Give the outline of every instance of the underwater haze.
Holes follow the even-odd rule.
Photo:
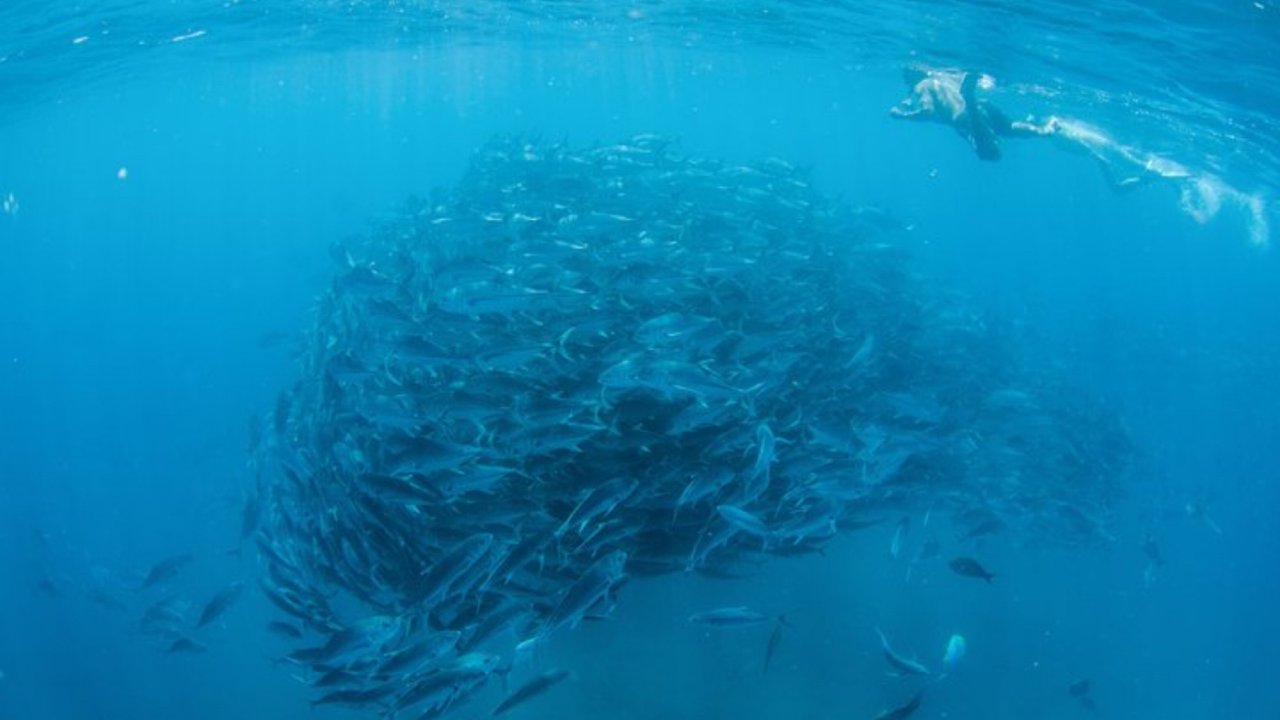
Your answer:
[[[1275,667],[1280,586],[1280,260],[1280,5],[1248,1],[984,2],[248,0],[9,2],[0,14],[0,719],[459,718],[1011,719],[1280,717]]]

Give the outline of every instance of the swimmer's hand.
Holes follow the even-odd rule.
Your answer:
[[[907,101],[905,101],[890,108],[889,116],[902,119],[912,119],[917,117],[924,113],[924,109]]]

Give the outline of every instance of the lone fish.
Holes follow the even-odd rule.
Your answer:
[[[954,558],[950,561],[949,566],[955,573],[963,576],[985,580],[988,584],[992,582],[996,575],[988,570],[976,560],[972,558],[963,556]]]
[[[769,616],[763,613],[762,613],[743,606],[739,607],[727,607],[696,613],[689,617],[689,622],[693,624],[720,627],[738,627],[762,624],[768,620]]]
[[[926,676],[930,675],[929,669],[919,662],[905,657],[894,651],[883,632],[877,628],[876,632],[879,637],[884,656],[889,664],[902,676]]]
[[[952,634],[946,647],[942,661],[947,674],[952,673],[967,653],[967,643],[964,637],[958,634]]]
[[[913,714],[919,707],[922,701],[924,693],[924,689],[920,689],[911,700],[900,706],[886,710],[877,715],[874,720],[903,720]]]
[[[236,581],[213,597],[205,606],[199,618],[195,627],[201,628],[211,623],[224,614],[235,602],[239,597],[243,588],[243,583]]]
[[[492,716],[498,716],[518,705],[540,695],[571,676],[571,671],[556,669],[541,674],[533,678],[506,697],[493,711]]]

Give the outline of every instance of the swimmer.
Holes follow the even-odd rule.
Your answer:
[[[1177,163],[1142,153],[1113,141],[1105,132],[1081,122],[1056,116],[1039,121],[1032,117],[1021,120],[1011,120],[993,103],[980,97],[978,92],[994,90],[995,80],[990,75],[968,71],[933,69],[921,66],[910,66],[904,72],[904,78],[911,87],[910,94],[890,110],[890,115],[897,118],[938,122],[951,126],[972,145],[980,160],[995,161],[1001,159],[1000,138],[1054,138],[1066,149],[1090,155],[1099,163],[1109,184],[1117,191],[1126,190],[1154,179],[1188,179],[1191,173]]]
[[[1101,129],[1080,121],[1053,115],[1040,119],[1030,115],[1021,120],[1011,120],[993,103],[981,95],[995,89],[995,80],[990,75],[954,69],[939,69],[913,64],[904,70],[904,79],[911,89],[909,95],[888,111],[892,117],[938,123],[950,126],[972,146],[981,160],[996,161],[1001,158],[1000,140],[1004,138],[1047,138],[1066,151],[1089,155],[1098,165],[1113,192],[1122,193],[1152,182],[1170,181],[1179,191],[1181,209],[1202,225],[1212,219],[1225,204],[1243,209],[1251,243],[1262,248],[1269,243],[1268,205],[1260,195],[1242,192],[1209,173],[1195,173],[1178,163],[1118,142]]]
[[[1031,122],[1011,120],[994,104],[979,97],[978,92],[992,90],[996,83],[990,75],[966,71],[933,69],[921,66],[909,66],[904,72],[904,79],[911,88],[910,94],[890,110],[890,115],[896,118],[936,122],[951,126],[972,145],[980,160],[997,161],[1001,156],[999,139],[1003,137],[1033,137],[1047,134],[1043,128]]]

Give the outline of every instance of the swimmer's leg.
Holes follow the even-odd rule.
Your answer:
[[[996,111],[995,119],[990,114],[993,109],[988,103],[979,102],[976,96],[976,88],[980,73],[966,72],[961,83],[961,95],[965,102],[965,115],[968,125],[968,133],[971,143],[980,159],[986,161],[998,161],[1001,157],[996,128],[993,125],[993,118],[997,123],[1004,117]]]
[[[999,161],[1001,157],[1001,151],[996,136],[987,129],[982,128],[979,123],[975,123],[971,136],[971,142],[980,160],[988,161]]]

